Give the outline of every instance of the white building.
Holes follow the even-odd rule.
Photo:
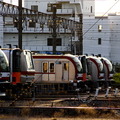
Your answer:
[[[94,14],[94,4],[89,6],[86,4],[86,0],[41,0],[33,1],[25,0],[24,3],[24,7],[27,8],[36,10],[40,11],[44,13],[51,14],[52,16],[53,12],[52,9],[50,9],[53,4],[56,4],[57,8],[57,16],[63,17],[74,20],[79,21],[79,15],[83,13],[83,9],[85,11],[86,15],[93,16]],[[40,24],[36,23],[36,27],[29,27],[29,23],[27,23],[27,28],[23,24],[23,49],[29,49],[33,51],[52,51],[52,45],[50,42],[50,41],[52,37],[51,31],[45,25],[43,29]],[[59,42],[57,48],[56,46],[56,50],[60,52],[62,51],[66,51],[70,52],[71,50],[71,40],[74,47],[74,53],[76,53],[76,46],[77,42],[79,42],[78,38],[76,36],[72,37],[70,32],[71,31],[62,29],[59,31],[58,29],[57,33],[57,37]],[[7,44],[11,43],[13,45],[17,44],[18,35],[17,34],[17,30],[13,25],[12,27],[13,22],[9,22],[13,20],[11,19],[6,19],[6,21],[4,29],[4,45]],[[93,3],[94,3],[94,0],[90,2]],[[84,6],[85,4],[86,6],[86,7]]]
[[[85,53],[88,54],[94,54],[96,55],[101,54],[101,55],[110,59],[111,46],[110,35],[111,34],[110,31],[108,17],[102,17],[104,18],[98,17],[94,17],[96,18],[90,18],[84,19],[84,29],[83,33],[84,41],[84,46],[83,44],[84,48],[84,55]]]
[[[120,63],[120,58],[119,54],[120,48],[120,42],[119,37],[120,39],[120,32],[119,34],[120,28],[120,23],[119,25],[120,16],[114,13],[115,14],[108,14],[108,16],[104,17],[98,17],[92,18],[90,17],[82,20],[84,20],[84,29],[83,33],[84,41],[84,54],[92,54],[96,55],[100,54],[102,56],[106,57],[112,61],[114,63]]]
[[[83,54],[87,54],[89,55],[93,54],[95,55],[102,54],[100,55],[108,58],[115,63],[120,63],[120,58],[119,54],[120,48],[120,40],[119,42],[120,35],[119,30],[120,26],[119,22],[120,16],[115,14],[111,15],[111,14],[105,17],[95,17],[95,0],[35,0],[37,1],[31,0],[24,0],[24,6],[25,8],[34,9],[44,13],[52,14],[52,10],[50,8],[52,4],[56,4],[57,6],[57,15],[63,17],[74,20],[79,21],[79,15],[83,13]],[[29,23],[27,23],[27,27],[23,25],[23,49],[29,49],[33,51],[37,51],[44,52],[52,51],[52,46],[50,42],[50,38],[52,38],[52,35],[50,30],[45,26],[44,25],[44,30],[37,22],[36,27],[29,27]],[[3,47],[6,47],[6,44],[18,45],[18,33],[17,29],[13,26],[13,19],[7,19],[6,17],[6,21],[5,26],[0,28],[1,32],[3,28],[3,35],[2,32],[0,33],[1,41],[0,40],[2,46],[3,43]],[[59,39],[59,44],[56,48],[57,51],[71,51],[71,42],[74,47],[74,53],[76,53],[76,43],[78,40],[77,36],[72,37],[69,30],[65,32],[64,30],[60,30],[62,31],[57,31],[57,36]],[[3,42],[2,40],[3,37]]]

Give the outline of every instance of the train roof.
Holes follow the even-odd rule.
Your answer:
[[[24,50],[31,51],[29,49],[25,49],[15,48],[0,48],[2,50]]]
[[[69,57],[71,57],[73,58],[77,57],[71,54],[63,54],[59,55],[53,54],[34,54],[32,55],[35,59],[35,57],[50,57],[48,58],[53,57],[66,57],[64,56]]]

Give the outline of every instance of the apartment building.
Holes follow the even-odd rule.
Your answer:
[[[111,60],[114,63],[120,63],[119,50],[120,43],[119,40],[120,36],[119,31],[120,26],[119,25],[119,18],[120,16],[117,14],[109,14],[108,16],[98,17],[95,16],[95,0],[42,0],[24,0],[24,7],[27,8],[35,10],[52,15],[53,14],[52,7],[54,5],[56,5],[56,12],[57,16],[58,16],[73,20],[78,21],[81,19],[79,17],[82,13],[83,17],[83,54],[86,54],[91,55],[91,54],[104,56]],[[36,23],[30,23],[30,22],[29,18],[27,23],[23,23],[23,49],[29,49],[33,51],[36,51],[40,53],[52,53],[52,30],[51,30],[46,26],[41,26],[40,24]],[[58,29],[57,27],[57,45],[56,50],[60,53],[66,52],[76,54],[77,52],[77,48],[76,46],[79,41],[78,37],[77,36],[75,31],[73,35],[69,30],[62,29]],[[4,34],[0,33],[1,40],[1,44],[3,47],[7,47],[6,44],[12,44],[12,46],[17,45],[18,43],[18,31],[16,27],[12,18],[6,18],[6,23],[2,23],[2,18],[0,23],[1,27],[3,25],[0,29],[3,33]],[[61,23],[56,23],[59,24]]]

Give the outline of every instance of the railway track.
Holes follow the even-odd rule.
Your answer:
[[[7,100],[2,98],[0,101],[0,112],[1,114],[6,113],[6,112],[10,114],[14,113],[18,114],[20,112],[24,109],[28,109],[32,112],[33,112],[37,111],[35,112],[39,113],[38,111],[46,112],[51,111],[55,112],[56,111],[65,110],[69,111],[70,109],[74,110],[79,109],[87,109],[104,110],[120,110],[120,94],[117,89],[111,91],[107,89],[106,91],[102,92],[97,89],[96,90],[96,91],[92,93],[89,93],[81,94],[78,92],[75,93],[77,94],[67,95],[41,95],[41,97],[36,97],[35,93],[34,95],[33,93],[33,97],[29,98],[25,98],[19,99],[19,97],[12,100]]]
[[[83,94],[67,95],[41,95],[41,97],[36,97],[34,96],[30,98],[22,98],[22,96],[19,100],[19,97],[12,100],[7,100],[2,98],[0,101],[0,105],[1,107],[14,106],[30,106],[30,104],[36,106],[40,106],[44,104],[48,105],[49,103],[49,106],[53,106],[53,104],[60,103],[68,103],[66,102],[70,103],[68,106],[68,107],[73,105],[70,105],[72,103],[76,103],[78,104],[74,106],[77,106],[81,104],[85,104],[83,103],[87,104],[91,103],[95,105],[94,103],[99,103],[99,104],[103,102],[103,103],[106,102],[111,103],[113,102],[117,104],[117,106],[120,100],[120,93],[116,95],[112,93],[107,94],[107,97],[106,94],[102,93],[100,93],[96,95],[96,91],[95,93],[89,94]],[[68,104],[64,105],[66,106]],[[37,104],[32,104],[35,103]]]
[[[118,106],[119,100],[114,100],[110,101],[106,100],[94,100],[89,103],[85,104],[84,102],[84,104],[79,100],[69,100],[61,99],[57,99],[55,100],[39,101],[39,100],[32,102],[34,101],[18,101],[13,105],[15,106],[9,106],[9,102],[8,101],[8,106],[0,106],[0,114],[4,114],[17,115],[32,115],[49,116],[49,117],[54,115],[55,114],[61,115],[62,114],[72,116],[73,114],[73,116],[77,114],[77,115],[82,114],[87,115],[85,114],[92,115],[93,115],[95,111],[96,114],[101,113],[108,112],[106,113],[113,111],[120,117],[120,104]],[[91,112],[89,111],[93,111],[93,113]]]
[[[118,93],[116,96],[112,93],[111,95],[110,92],[106,98],[105,94],[100,94],[100,92],[98,96],[96,96],[96,93],[92,94],[88,94],[88,95],[81,94],[83,95],[78,94],[74,95],[67,95],[45,96],[45,95],[40,98],[25,98],[17,100],[5,100],[1,99],[0,102],[0,114],[4,114],[17,115],[39,115],[48,116],[50,117],[55,114],[63,114],[73,116],[77,114],[78,115],[82,113],[83,114],[94,114],[89,111],[97,111],[94,113],[98,114],[106,112],[106,111],[109,112],[114,111],[120,118],[120,96]]]

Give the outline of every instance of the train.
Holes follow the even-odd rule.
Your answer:
[[[21,91],[22,90],[26,88],[27,90],[27,86],[31,86],[30,85],[34,80],[35,72],[33,60],[31,51],[27,50],[22,50],[18,48],[1,48],[0,53],[1,53],[0,64],[2,68],[1,70],[0,68],[0,93],[5,94],[7,96],[11,96],[20,93]],[[4,65],[1,64],[5,63],[4,64]]]
[[[99,87],[105,88],[109,87],[114,83],[113,76],[114,73],[112,63],[107,58],[99,56],[89,55],[91,56],[86,55],[86,74],[88,75],[86,75],[88,79],[87,78],[87,83],[86,83],[89,88],[95,89]],[[81,60],[81,59],[80,55],[78,58]]]
[[[100,86],[100,82],[104,79],[103,66],[103,64],[100,59],[99,59],[95,56],[85,56],[86,61],[85,65],[86,69],[86,76],[87,80],[85,84],[91,89],[95,88],[93,89],[95,89],[99,87]],[[81,62],[81,56],[78,57]]]
[[[71,93],[76,90],[78,90],[81,92],[91,91],[95,90],[99,87],[105,88],[110,87],[111,84],[110,84],[113,79],[113,74],[112,70],[113,70],[112,64],[107,58],[103,57],[92,56],[80,55],[79,56],[75,55],[68,54],[62,55],[57,55],[39,54],[35,54],[37,55],[33,55],[34,62],[36,74],[35,75],[35,80],[37,84],[38,82],[40,86],[39,90],[42,93],[46,92],[47,93],[53,93],[57,91],[59,94],[62,90],[62,92],[66,92]]]
[[[86,81],[86,73],[85,73],[80,60],[75,56],[70,54],[60,55],[54,55],[40,54],[36,54],[38,55],[33,55],[33,57],[35,68],[36,73],[35,74],[35,82],[40,85],[39,91],[42,90],[41,92],[44,93],[44,92],[49,93],[58,93],[65,92],[70,93],[76,90],[74,89],[77,88],[78,85],[77,84],[79,83],[82,89],[85,89],[85,87],[83,83],[83,81]]]
[[[108,59],[104,57],[97,57],[102,61],[103,65],[104,77],[104,87],[113,86],[111,85],[115,83],[115,81],[113,80],[113,76],[115,72],[112,64],[109,59]]]
[[[97,88],[100,86],[105,86],[105,84],[108,88],[111,84],[110,84],[113,79],[113,69],[112,64],[107,58],[103,57],[92,56],[82,55],[73,55],[69,54],[59,55],[37,54],[33,54],[30,50],[22,50],[18,48],[1,48],[0,51],[0,65],[1,69],[0,74],[0,93],[5,93],[7,97],[8,96],[12,96],[18,94],[19,94],[23,91],[31,93],[31,89],[30,86],[34,85],[34,89],[36,93],[41,94],[66,94],[70,93],[74,94],[76,91],[83,92],[89,91]]]

